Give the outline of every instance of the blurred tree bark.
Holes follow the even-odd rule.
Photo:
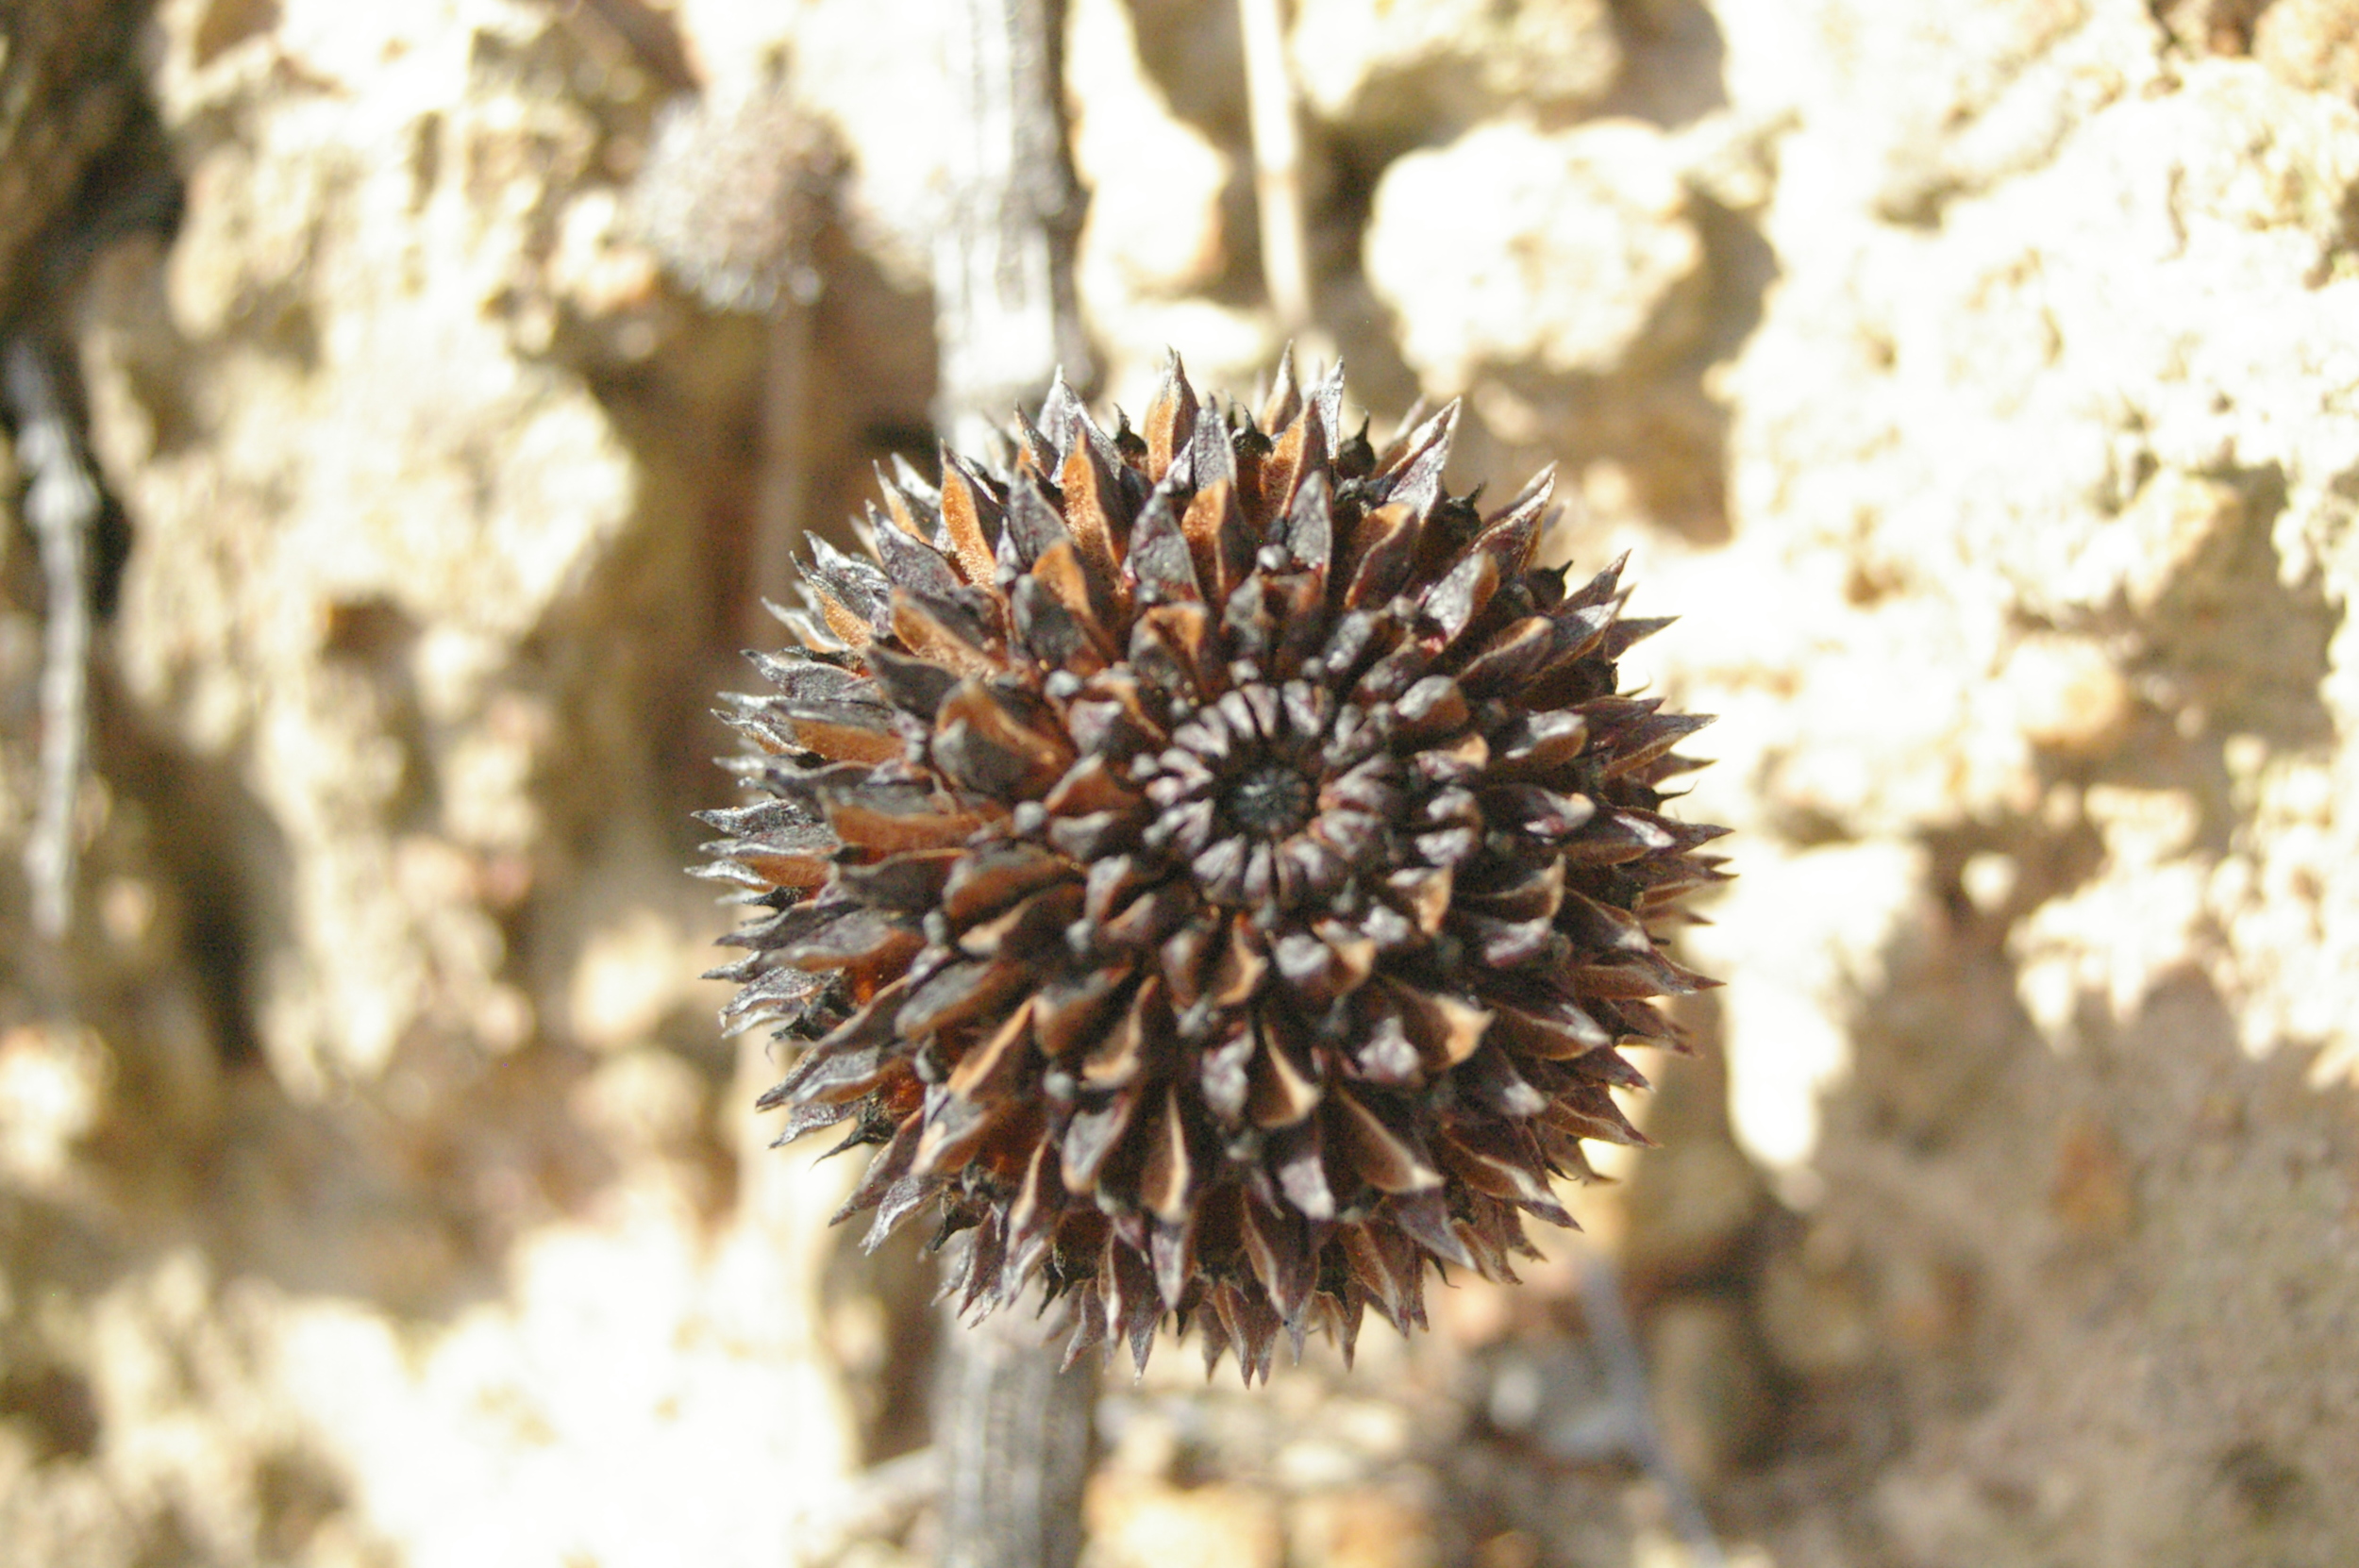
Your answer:
[[[955,0],[945,8],[949,91],[957,96],[950,205],[935,246],[936,326],[940,369],[937,423],[955,446],[978,452],[1016,406],[1036,402],[1060,368],[1079,391],[1094,379],[1078,307],[1073,262],[1083,205],[1069,158],[1062,89],[1063,0]],[[1059,1349],[1042,1343],[1042,1323],[1019,1309],[1004,1310],[978,1328],[951,1326],[939,1376],[936,1441],[943,1465],[940,1562],[946,1568],[1072,1568],[1081,1545],[1080,1501],[1088,1466],[1096,1378],[1092,1361],[1061,1373]]]

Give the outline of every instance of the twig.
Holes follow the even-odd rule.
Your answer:
[[[751,575],[755,592],[747,599],[747,635],[757,640],[776,634],[763,602],[788,602],[794,577],[793,550],[806,530],[810,462],[807,407],[817,275],[805,266],[780,293],[764,321],[765,361],[761,411],[761,450]]]
[[[138,109],[137,76],[129,65],[133,42],[148,7],[140,0],[53,0],[8,7],[0,31],[0,319],[8,325],[0,379],[26,482],[24,515],[39,547],[48,600],[40,695],[42,720],[40,799],[25,855],[34,923],[54,971],[72,921],[77,853],[74,818],[87,755],[87,668],[91,636],[93,533],[101,513],[101,492],[76,430],[73,394],[57,369],[63,350],[42,328],[95,243],[121,227],[121,191],[91,188],[88,174],[122,138]]]
[[[1313,319],[1300,173],[1300,142],[1295,119],[1292,88],[1285,61],[1279,0],[1239,0],[1251,135],[1255,163],[1257,211],[1264,284],[1282,334],[1290,340],[1304,336]]]
[[[14,422],[19,464],[29,477],[23,509],[42,563],[46,597],[43,662],[40,683],[41,785],[36,820],[24,850],[35,929],[49,944],[62,944],[72,924],[78,851],[75,817],[86,763],[88,669],[91,637],[91,538],[101,510],[101,495],[61,395],[49,347],[28,331],[10,336],[5,350],[5,391]]]
[[[955,1326],[939,1395],[937,1444],[945,1450],[939,1563],[945,1568],[1072,1568],[1083,1542],[1079,1502],[1088,1473],[1096,1381],[1093,1356],[1062,1372],[1060,1348],[1042,1342],[1042,1326],[1020,1302],[972,1326]]]
[[[1726,1568],[1727,1560],[1689,1482],[1665,1447],[1654,1418],[1646,1366],[1622,1302],[1618,1272],[1603,1254],[1590,1247],[1585,1250],[1581,1284],[1589,1333],[1606,1365],[1610,1388],[1620,1411],[1619,1426],[1628,1443],[1663,1497],[1673,1526],[1688,1549],[1696,1568]]]
[[[1075,389],[1087,392],[1094,371],[1079,316],[1071,262],[1083,206],[1066,146],[1062,81],[1062,0],[956,0],[946,7],[946,86],[957,103],[949,123],[958,128],[946,157],[951,200],[935,246],[936,321],[940,372],[937,420],[957,448],[978,452],[1019,401],[1039,396],[1060,367]]]

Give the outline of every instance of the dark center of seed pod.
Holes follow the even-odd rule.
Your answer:
[[[1282,839],[1300,829],[1309,820],[1313,799],[1310,783],[1299,772],[1283,764],[1272,762],[1254,765],[1239,776],[1227,791],[1225,803],[1229,818],[1242,830],[1270,840]]]

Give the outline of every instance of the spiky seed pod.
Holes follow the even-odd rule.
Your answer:
[[[1651,999],[1709,984],[1665,957],[1655,932],[1682,893],[1721,875],[1698,847],[1723,831],[1665,817],[1659,785],[1693,765],[1671,749],[1704,722],[1616,692],[1616,658],[1663,623],[1619,618],[1618,563],[1577,590],[1531,561],[1549,508],[1548,474],[1489,517],[1441,489],[1454,405],[1378,452],[1341,427],[1339,373],[1303,395],[1285,364],[1260,415],[1198,402],[1174,356],[1144,425],[1106,434],[1060,383],[999,475],[945,452],[939,490],[903,467],[869,517],[873,562],[811,541],[805,611],[781,611],[802,646],[755,659],[775,692],[736,699],[732,721],[760,750],[738,764],[760,801],[706,818],[725,833],[705,874],[741,885],[759,913],[731,939],[751,956],[715,974],[742,984],[724,1019],[772,1026],[798,1053],[761,1106],[789,1109],[781,1140],[849,1123],[845,1145],[882,1144],[844,1212],[876,1210],[870,1243],[929,1203],[954,1250],[945,1289],[970,1313],[1008,1301],[1034,1278],[1079,1299],[1073,1355],[1102,1337],[1127,1342],[1141,1366],[1164,1315],[1200,1329],[1209,1366],[1233,1345],[1246,1378],[1265,1376],[1279,1331],[1330,1330],[1348,1352],[1368,1306],[1403,1331],[1420,1323],[1428,1262],[1508,1279],[1525,1212],[1568,1226],[1548,1178],[1592,1176],[1581,1141],[1639,1142],[1609,1091],[1644,1083],[1615,1046],[1673,1037]]]
[[[736,91],[677,100],[660,116],[643,165],[631,187],[626,213],[627,226],[661,260],[666,271],[715,309],[769,312],[786,297],[803,297],[817,282],[811,270],[813,245],[834,205],[846,159],[828,125],[799,109],[787,81],[773,78]]]

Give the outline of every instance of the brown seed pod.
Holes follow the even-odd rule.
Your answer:
[[[729,1024],[771,1026],[796,1054],[761,1106],[789,1110],[781,1140],[845,1124],[845,1145],[882,1144],[845,1211],[876,1210],[870,1243],[931,1206],[962,1310],[989,1310],[1034,1280],[1079,1298],[1073,1355],[1102,1338],[1127,1343],[1141,1366],[1166,1314],[1264,1377],[1279,1332],[1330,1331],[1349,1350],[1368,1306],[1403,1331],[1419,1323],[1428,1263],[1509,1279],[1525,1213],[1569,1226],[1549,1178],[1592,1176],[1581,1141],[1639,1142],[1609,1092],[1644,1084],[1616,1045],[1675,1037],[1650,999],[1711,984],[1667,958],[1655,932],[1685,892],[1723,875],[1698,847],[1723,831],[1665,817],[1659,785],[1694,765],[1672,749],[1705,722],[1616,692],[1616,658],[1663,623],[1621,619],[1617,563],[1577,590],[1531,560],[1548,515],[1548,475],[1490,516],[1441,490],[1454,406],[1377,451],[1340,426],[1340,375],[1303,393],[1285,363],[1260,414],[1197,400],[1175,356],[1140,431],[1103,432],[1061,383],[999,474],[945,453],[939,490],[903,469],[870,519],[873,561],[811,542],[804,610],[781,611],[802,646],[755,660],[776,691],[736,700],[732,721],[758,749],[737,764],[759,801],[706,817],[724,833],[702,874],[746,890]]]

